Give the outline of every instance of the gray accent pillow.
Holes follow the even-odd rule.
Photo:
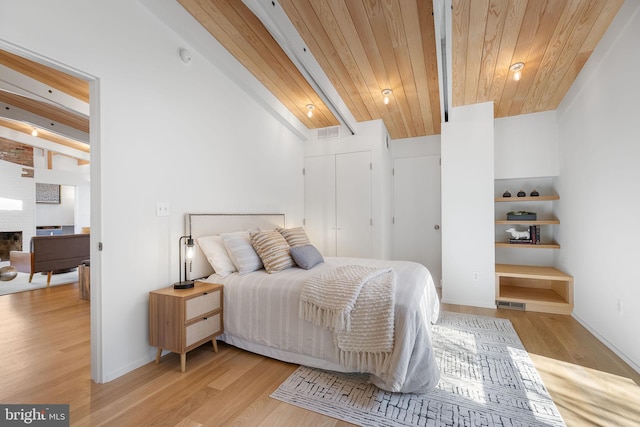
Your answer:
[[[290,247],[290,252],[291,256],[295,262],[299,267],[303,269],[308,270],[320,263],[324,262],[324,259],[318,250],[311,244]]]

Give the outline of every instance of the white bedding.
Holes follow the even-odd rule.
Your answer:
[[[372,382],[382,389],[395,392],[421,392],[433,388],[439,381],[439,372],[431,344],[430,324],[436,322],[439,314],[439,302],[431,275],[423,265],[406,261],[391,261],[351,258],[325,258],[325,262],[309,270],[291,268],[272,275],[262,270],[243,275],[234,273],[224,278],[214,274],[206,279],[210,282],[224,284],[224,334],[218,338],[230,344],[246,350],[288,362],[322,369],[345,372],[346,368],[339,364],[338,353],[331,330],[314,325],[299,318],[299,300],[304,282],[314,275],[338,266],[351,264],[393,268],[397,275],[395,319],[395,339],[390,371],[377,375],[371,375]]]

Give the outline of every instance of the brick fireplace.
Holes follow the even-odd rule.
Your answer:
[[[22,251],[22,231],[9,231],[7,232],[0,232],[0,261],[9,261],[9,255],[10,251]]]

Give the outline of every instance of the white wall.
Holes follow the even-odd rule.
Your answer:
[[[21,175],[23,166],[2,160],[0,160],[0,196],[0,231],[23,231],[22,240],[23,250],[28,250],[30,240],[35,234],[35,180],[32,178],[23,178]],[[3,204],[3,200],[8,202]],[[11,206],[10,210],[7,206]]]
[[[91,291],[101,293],[102,307],[91,306],[102,328],[101,345],[98,349],[103,361],[97,374],[100,380],[108,381],[152,360],[155,350],[148,345],[148,292],[169,285],[178,279],[178,239],[184,232],[184,213],[192,212],[284,212],[288,226],[300,224],[303,213],[303,148],[300,140],[195,50],[191,49],[193,59],[190,65],[182,64],[176,52],[186,43],[137,2],[118,0],[106,2],[86,2],[81,0],[37,1],[1,0],[0,5],[0,42],[12,44],[95,77],[99,88],[99,118],[92,110],[92,129],[99,133],[99,146],[92,153],[92,181],[99,175],[101,187],[95,206],[99,206],[100,228],[96,230],[92,219],[92,243],[98,237],[104,244],[103,252],[92,251],[92,264],[101,263],[100,289]],[[170,216],[158,218],[155,214],[157,201],[170,203]]]
[[[558,264],[575,277],[575,301],[574,316],[608,344],[640,372],[640,342],[638,331],[640,323],[640,247],[635,239],[640,208],[639,184],[640,180],[640,129],[639,116],[640,84],[637,77],[640,66],[637,44],[640,39],[640,2],[627,1],[560,106],[558,111],[560,143],[560,168],[562,172],[558,184],[562,197],[559,204],[562,216],[561,237],[563,248]],[[620,300],[623,308],[618,310]]]
[[[559,175],[558,144],[558,133],[557,114],[555,110],[545,112],[495,119],[495,179],[505,179],[555,176]]]
[[[493,203],[494,187],[494,155],[493,102],[452,108],[449,115],[450,121],[443,124],[441,150],[442,168],[442,300],[447,303],[485,307],[495,307],[495,274],[494,209]]]
[[[392,155],[392,159],[401,158],[422,156],[439,155],[440,153],[440,147],[441,135],[433,135],[431,136],[427,136],[394,140],[391,141]]]
[[[60,203],[36,203],[36,226],[67,226],[75,224],[76,198],[76,190],[74,186],[60,185]]]

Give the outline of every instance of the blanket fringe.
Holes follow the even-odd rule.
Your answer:
[[[372,373],[379,376],[388,371],[390,365],[391,353],[389,352],[374,353],[370,352],[360,352],[339,350],[339,360],[341,365],[362,372]]]
[[[338,310],[320,307],[307,301],[301,301],[299,308],[299,317],[318,326],[327,327],[335,331],[350,331],[350,312],[346,312],[342,310]]]

